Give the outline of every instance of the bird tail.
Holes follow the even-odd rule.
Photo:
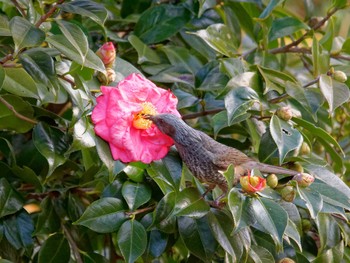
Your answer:
[[[260,172],[265,173],[285,174],[290,175],[299,175],[300,173],[300,172],[277,166],[251,161],[253,162],[248,162],[243,164],[242,166],[247,169],[253,169],[255,168],[259,170]]]

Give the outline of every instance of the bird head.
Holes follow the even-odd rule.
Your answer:
[[[180,118],[173,114],[167,113],[161,113],[163,114],[151,115],[145,115],[144,118],[151,120],[158,128],[161,132],[171,137],[173,137],[174,136],[176,132],[176,128],[179,127],[183,126],[183,122]]]

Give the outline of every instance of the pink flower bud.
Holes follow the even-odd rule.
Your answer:
[[[256,176],[251,176],[250,174],[246,176],[242,176],[240,179],[240,181],[242,188],[242,190],[247,193],[255,193],[264,189],[266,185],[266,180],[263,178]]]
[[[297,182],[300,187],[307,187],[313,183],[315,178],[311,175],[307,173],[303,173],[299,174],[293,177],[294,180],[297,181]]]
[[[96,52],[96,54],[103,62],[106,68],[109,68],[113,66],[116,56],[116,50],[112,42],[107,42],[101,46]]]

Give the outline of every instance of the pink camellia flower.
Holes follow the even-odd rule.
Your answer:
[[[104,64],[106,68],[108,68],[112,67],[116,57],[116,50],[113,43],[111,42],[107,42],[101,46],[96,52],[96,55],[101,59]]]
[[[99,136],[109,143],[113,158],[125,162],[140,161],[147,163],[163,158],[167,154],[169,149],[173,144],[173,140],[168,136],[160,132],[156,126],[152,125],[152,121],[143,118],[143,115],[154,115],[160,113],[171,113],[180,116],[176,109],[177,99],[172,92],[158,87],[155,84],[138,74],[133,73],[118,83],[117,87],[101,86],[102,95],[97,98],[97,104],[92,113],[92,120],[95,126],[94,129]]]
[[[266,185],[266,179],[256,176],[251,176],[249,172],[247,176],[243,176],[240,178],[240,182],[242,187],[242,190],[247,193],[255,193],[264,189]]]

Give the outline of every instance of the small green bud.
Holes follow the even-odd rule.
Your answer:
[[[292,107],[286,106],[285,107],[281,107],[276,111],[276,115],[281,119],[287,121],[289,121],[293,116],[293,112],[291,108]]]
[[[293,180],[297,181],[298,185],[301,187],[307,187],[311,185],[314,182],[315,178],[311,175],[307,173],[302,173],[293,177]]]
[[[303,142],[300,148],[300,151],[299,151],[301,155],[309,155],[310,153],[310,149],[309,145],[305,142]]]
[[[302,166],[300,166],[302,165],[296,162],[289,162],[291,163],[287,163],[286,168],[288,168],[288,169],[296,171],[300,173],[304,172],[304,170]]]
[[[267,185],[272,188],[275,188],[278,184],[278,177],[274,174],[270,174],[269,176],[268,174],[267,181]]]
[[[307,232],[308,231],[312,228],[312,224],[311,224],[310,220],[306,219],[302,219],[302,228],[303,232]]]
[[[347,80],[347,75],[342,71],[337,70],[337,71],[334,72],[333,77],[336,80],[340,82],[346,82]]]
[[[287,202],[291,202],[295,199],[296,195],[296,193],[294,187],[290,186],[285,186],[281,191],[281,195],[283,200]]]

